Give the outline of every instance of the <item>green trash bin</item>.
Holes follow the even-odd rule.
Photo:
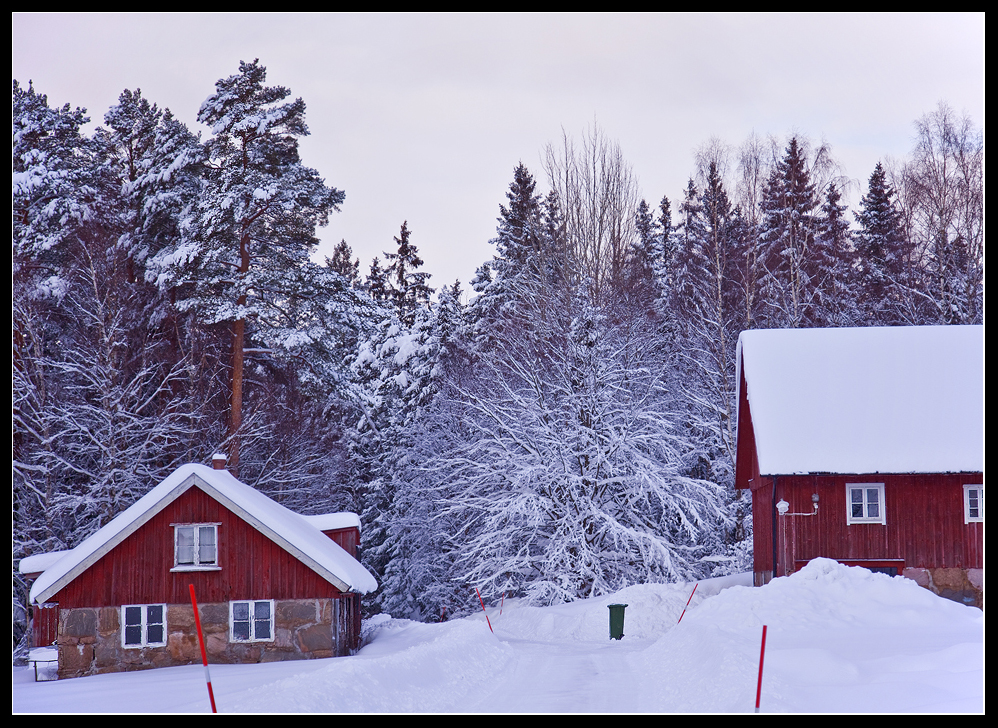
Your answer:
[[[620,640],[623,636],[624,614],[627,604],[608,604],[609,613],[610,638]]]

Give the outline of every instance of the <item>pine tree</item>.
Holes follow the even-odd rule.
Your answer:
[[[316,171],[301,164],[297,139],[309,133],[304,120],[305,106],[303,100],[285,101],[291,92],[282,86],[265,87],[266,69],[256,61],[240,64],[239,73],[217,82],[216,91],[202,106],[197,119],[212,129],[213,137],[205,144],[209,162],[205,186],[183,244],[174,254],[177,281],[191,281],[191,288],[177,304],[181,310],[197,310],[204,324],[228,323],[232,329],[231,398],[229,432],[231,469],[238,471],[240,430],[242,423],[245,348],[255,322],[277,315],[276,311],[314,271],[308,256],[317,243],[315,226],[327,223],[329,211],[338,210],[345,193],[325,185]]]
[[[38,293],[59,293],[61,253],[100,217],[100,196],[104,181],[100,179],[95,146],[81,135],[80,128],[89,121],[85,109],[71,109],[69,103],[60,109],[50,109],[45,95],[37,93],[31,84],[24,90],[15,79],[12,94],[12,204],[14,271],[15,279],[25,265],[31,268],[31,276],[41,288]]]

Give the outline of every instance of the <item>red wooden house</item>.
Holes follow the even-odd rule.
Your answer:
[[[374,590],[377,585],[370,573],[355,559],[360,520],[352,513],[305,517],[288,510],[221,469],[186,464],[132,506],[39,574],[30,591],[38,644],[51,644],[51,637],[38,633],[46,623],[55,625],[60,677],[192,663],[200,660],[189,585],[195,588],[207,652],[210,662],[251,662],[346,655],[358,646],[360,627],[360,595]]]
[[[913,579],[942,596],[980,606],[983,602],[983,326],[891,327],[744,331],[738,340],[738,413],[736,487],[751,490],[754,540],[754,580],[757,586],[799,569],[811,559],[821,556]]]

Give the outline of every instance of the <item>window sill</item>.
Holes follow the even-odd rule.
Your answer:
[[[207,571],[220,571],[222,567],[215,565],[186,565],[184,566],[176,566],[170,569],[170,572],[184,572]]]

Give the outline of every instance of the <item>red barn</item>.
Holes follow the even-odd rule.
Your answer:
[[[377,589],[375,579],[355,558],[360,521],[353,513],[301,517],[223,471],[195,464],[181,467],[132,506],[39,574],[29,593],[36,625],[55,625],[59,678],[198,662],[200,658],[189,586],[195,587],[207,654],[210,662],[252,662],[345,655],[358,646],[360,629],[360,595]]]
[[[757,586],[799,569],[812,558],[823,557],[911,578],[940,595],[969,604],[983,605],[983,326],[950,326],[946,327],[887,327],[744,331],[739,338],[736,487],[751,490],[754,537],[754,580]]]

